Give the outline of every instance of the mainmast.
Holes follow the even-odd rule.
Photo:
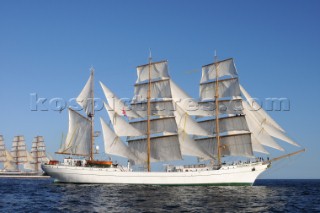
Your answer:
[[[150,165],[150,145],[151,147],[150,140],[150,128],[151,122],[150,124],[151,106],[150,102],[151,92],[151,61],[152,63],[151,50],[150,52],[149,58],[148,73],[148,84],[147,101],[147,164],[148,172],[152,171],[151,170]]]
[[[216,139],[217,143],[218,159],[218,164],[220,167],[221,163],[221,155],[220,138],[219,119],[219,100],[218,102],[219,94],[219,78],[218,80],[219,75],[218,70],[218,66],[219,64],[217,60],[217,55],[215,51],[215,53],[214,62],[216,71],[216,75],[215,92],[215,116],[216,118],[215,123]]]
[[[90,84],[92,85],[91,92],[91,99],[92,97],[91,104],[91,113],[88,115],[91,121],[91,138],[90,155],[89,160],[94,160],[93,150],[94,144],[94,83]],[[94,68],[91,68],[91,72],[92,82],[94,82]]]

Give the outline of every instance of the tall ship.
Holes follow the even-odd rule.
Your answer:
[[[148,185],[252,185],[258,176],[269,168],[272,162],[304,151],[304,149],[272,159],[257,157],[258,153],[269,154],[265,147],[269,147],[279,150],[285,150],[278,144],[277,139],[298,147],[299,145],[288,137],[283,129],[261,108],[255,110],[248,92],[240,85],[237,71],[233,59],[218,61],[216,57],[214,62],[202,67],[202,76],[200,82],[200,96],[197,101],[189,96],[170,78],[167,61],[152,62],[151,55],[148,63],[137,67],[137,79],[134,85],[134,97],[129,105],[124,101],[116,96],[107,86],[100,82],[107,101],[104,105],[110,119],[110,125],[100,118],[103,135],[105,154],[123,157],[128,159],[127,165],[121,165],[109,160],[96,160],[94,154],[95,139],[94,124],[94,69],[91,74],[85,86],[76,100],[83,109],[82,113],[69,108],[69,128],[67,137],[57,153],[69,156],[63,162],[53,161],[47,164],[42,164],[42,169],[58,182],[79,183],[143,184]],[[189,165],[177,165],[188,156],[192,156],[198,159],[197,163]],[[161,161],[165,166],[164,171],[152,171],[152,165]]]
[[[11,151],[8,151],[5,146],[4,139],[2,135],[0,135],[0,161],[3,165],[3,167],[0,171],[0,177],[18,178],[22,178],[49,177],[44,175],[44,173],[41,168],[41,163],[49,162],[49,161],[46,155],[44,140],[42,136],[38,136],[34,137],[32,144],[31,152],[27,151],[24,136],[20,135],[19,136],[15,136],[12,143],[12,147]]]

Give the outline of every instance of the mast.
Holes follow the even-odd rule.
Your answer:
[[[216,70],[216,75],[215,92],[215,115],[216,119],[215,122],[216,126],[215,128],[216,134],[218,157],[218,164],[220,167],[221,163],[221,155],[220,138],[219,120],[219,100],[218,102],[219,94],[219,83],[218,76],[219,78],[218,68],[218,64],[216,51],[215,50],[214,62]]]
[[[6,160],[6,151],[3,137],[4,136],[0,135],[0,162],[5,162]]]
[[[150,129],[151,121],[150,123],[151,105],[150,101],[151,93],[151,63],[152,59],[151,54],[151,50],[150,53],[149,57],[148,74],[148,84],[147,101],[147,164],[148,172],[150,172],[150,145],[151,147],[150,140]]]
[[[39,162],[38,157],[39,156],[38,153],[38,149],[39,137],[36,137],[36,149],[35,147],[36,151],[35,149],[36,153],[35,156],[36,160],[35,165],[35,171],[38,172],[38,166]]]
[[[94,160],[93,152],[94,142],[94,85],[92,82],[91,94],[92,99],[91,102],[91,114],[90,112],[89,116],[91,120],[91,138],[90,155],[89,160]],[[91,71],[92,81],[93,83],[94,81],[94,69],[92,66]]]
[[[46,157],[45,146],[43,136],[36,136],[33,141],[32,144],[31,153],[32,157],[36,160],[31,164],[35,164],[35,171],[39,171],[39,164],[44,161]],[[40,162],[39,160],[40,158]]]
[[[11,150],[14,159],[15,165],[16,163],[16,168],[18,169],[19,164],[26,163],[27,161],[26,144],[25,146],[24,137],[22,136],[15,136],[13,141],[12,152]]]

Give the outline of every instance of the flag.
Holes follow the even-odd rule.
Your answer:
[[[127,117],[126,111],[124,107],[123,106],[122,112],[123,116]]]

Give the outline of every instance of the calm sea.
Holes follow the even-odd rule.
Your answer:
[[[0,212],[320,212],[320,180],[257,180],[253,187],[217,187],[211,186],[189,187],[183,186],[179,187],[141,186],[123,185],[57,184],[52,182],[53,179],[39,180],[0,179]]]

